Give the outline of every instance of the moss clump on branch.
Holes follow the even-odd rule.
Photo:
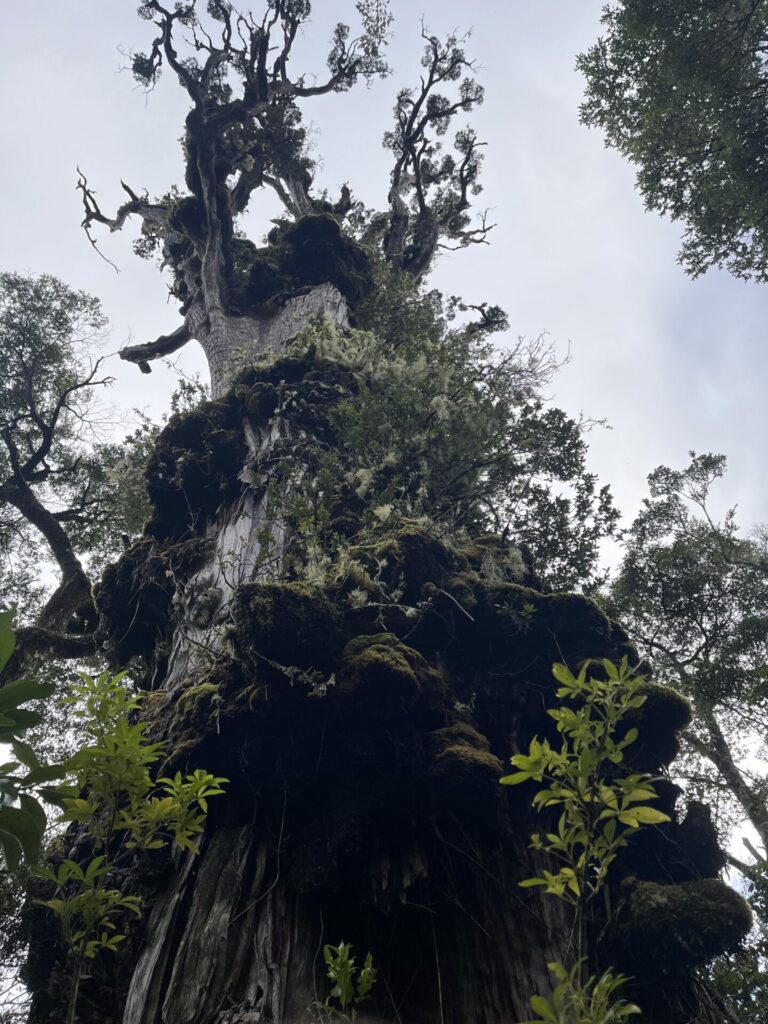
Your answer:
[[[639,765],[669,765],[679,753],[678,734],[690,724],[692,716],[692,709],[688,699],[671,687],[647,681],[639,692],[646,697],[646,703],[636,712],[630,724],[638,727],[640,734],[636,749],[632,751],[632,763]]]
[[[496,815],[493,811],[494,806],[501,802],[502,796],[499,786],[499,779],[503,773],[504,767],[500,759],[489,751],[465,743],[456,743],[445,748],[434,760],[431,766],[431,776],[439,786],[443,797],[465,811],[469,810],[473,815],[485,820],[486,825],[496,822]]]
[[[751,928],[753,916],[745,899],[719,879],[705,878],[674,885],[643,881],[635,883],[630,890],[624,922],[619,926],[617,947],[621,952],[621,968],[651,976],[683,974],[724,952],[737,946]]]
[[[259,249],[246,239],[236,237],[230,242],[233,258],[232,280],[230,284],[230,308],[234,313],[271,314],[280,303],[307,288],[326,283],[333,284],[353,308],[362,301],[373,286],[370,260],[364,249],[341,230],[338,220],[329,213],[303,216],[294,223],[273,228],[268,237],[268,245]]]

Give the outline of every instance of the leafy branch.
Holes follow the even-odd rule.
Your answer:
[[[541,785],[531,803],[540,812],[553,808],[561,811],[556,827],[551,831],[532,833],[531,848],[549,855],[558,863],[556,869],[521,881],[523,888],[543,887],[544,892],[566,901],[574,908],[578,958],[570,971],[559,962],[548,964],[556,982],[551,998],[536,994],[530,1004],[539,1017],[524,1024],[611,1024],[641,1012],[638,1006],[613,998],[627,978],[607,970],[599,977],[585,977],[585,918],[587,906],[604,887],[610,867],[631,836],[644,826],[662,824],[671,818],[648,803],[657,798],[651,775],[641,773],[620,774],[625,750],[638,740],[638,728],[624,726],[646,701],[640,689],[647,680],[629,667],[626,656],[618,666],[608,660],[585,663],[576,677],[566,665],[554,664],[552,673],[559,685],[555,695],[562,701],[573,702],[546,710],[563,739],[559,751],[546,740],[532,739],[527,753],[516,754],[510,759],[517,771],[501,778],[501,784],[516,785],[532,781]],[[593,664],[599,665],[605,678],[591,675]]]

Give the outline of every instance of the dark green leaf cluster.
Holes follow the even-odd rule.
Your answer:
[[[593,976],[582,982],[581,977],[581,964],[576,965],[569,971],[561,964],[553,961],[548,967],[554,978],[555,984],[550,998],[539,995],[531,997],[531,1008],[538,1015],[536,1019],[527,1021],[521,1024],[613,1024],[642,1013],[638,1006],[618,998],[618,992],[628,979],[624,976],[608,970],[598,978]]]
[[[695,694],[711,708],[735,711],[749,704],[755,716],[768,713],[768,550],[761,537],[741,537],[733,508],[720,523],[712,520],[706,504],[711,485],[725,473],[725,457],[692,454],[692,461],[684,472],[660,467],[649,477],[650,495],[628,534],[626,555],[611,588],[612,606],[640,640],[649,640],[649,651],[661,669],[690,695]]]
[[[765,56],[768,48],[768,4],[751,0],[624,0],[606,5],[603,15],[604,36],[577,61],[588,82],[582,121],[604,129],[607,144],[614,147],[638,167],[637,185],[649,209],[654,209],[684,223],[686,229],[679,261],[695,277],[712,266],[723,266],[739,277],[768,280],[768,74]]]
[[[31,746],[24,739],[26,732],[41,722],[40,713],[21,707],[29,702],[43,700],[51,696],[54,690],[53,684],[26,679],[6,683],[0,690],[0,743],[10,748],[13,759],[0,764],[0,853],[7,869],[16,870],[23,859],[28,864],[34,864],[39,857],[47,819],[40,798],[55,799],[56,794],[49,784],[63,777],[64,771],[61,765],[46,765],[41,763]],[[0,617],[0,673],[8,662],[15,648],[15,635],[12,628],[13,612],[1,612]]]
[[[346,340],[327,337],[328,326],[308,329],[299,340],[321,354],[349,360],[361,375],[356,395],[337,404],[331,416],[336,429],[339,472],[372,516],[384,520],[390,515],[424,516],[448,530],[505,532],[513,542],[525,545],[533,567],[554,590],[594,585],[599,541],[613,530],[617,516],[607,488],[600,489],[586,467],[587,448],[582,425],[544,402],[540,393],[558,367],[547,341],[521,342],[506,350],[495,350],[489,336],[507,323],[501,310],[478,306],[479,317],[468,320],[457,300],[443,304],[439,293],[422,293],[408,275],[380,266],[377,286],[358,312],[359,329]]]
[[[638,740],[638,728],[631,727],[619,738],[620,725],[644,705],[646,698],[640,691],[646,679],[629,668],[626,657],[618,666],[609,661],[583,665],[577,677],[564,664],[553,665],[553,674],[559,685],[555,695],[564,703],[546,712],[555,722],[563,743],[558,751],[546,740],[532,739],[527,753],[513,755],[510,762],[518,770],[500,780],[503,785],[516,785],[532,781],[540,784],[532,803],[540,811],[552,807],[561,813],[553,832],[532,834],[531,846],[550,855],[558,864],[557,872],[543,871],[541,877],[529,878],[520,883],[523,888],[539,887],[579,908],[598,893],[606,883],[610,866],[631,835],[641,827],[669,822],[669,816],[647,804],[657,798],[651,775],[616,771],[624,761],[624,751]]]
[[[352,954],[353,947],[348,943],[342,942],[337,946],[327,945],[323,946],[323,956],[326,967],[327,978],[331,984],[331,992],[323,1005],[319,1008],[324,1015],[346,1021],[355,1021],[357,1016],[357,1007],[366,999],[376,982],[377,972],[373,965],[373,959],[370,951],[366,956],[362,967],[357,966],[356,958]]]

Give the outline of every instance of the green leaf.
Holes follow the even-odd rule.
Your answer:
[[[570,689],[576,681],[573,675],[566,665],[559,663],[555,663],[552,667],[552,674],[558,683]]]
[[[21,862],[23,854],[23,850],[21,845],[14,834],[4,831],[0,826],[0,852],[8,870],[12,872],[17,870]]]
[[[499,781],[501,785],[516,785],[528,781],[532,778],[531,772],[523,771],[519,771],[502,777]]]
[[[42,721],[42,717],[39,713],[23,709],[16,709],[12,711],[13,726],[15,731],[23,731],[38,726]],[[5,691],[0,690],[0,695]]]
[[[13,712],[19,705],[32,700],[46,699],[55,692],[55,684],[42,682],[30,679],[21,679],[7,684],[0,689],[0,712],[5,712],[10,710],[14,718],[18,717]]]
[[[631,809],[630,813],[638,823],[648,825],[665,823],[671,820],[668,815],[654,808],[646,806],[639,806]],[[622,815],[619,820],[623,820]]]
[[[51,765],[44,765],[34,769],[21,780],[23,785],[27,786],[34,785],[36,786],[42,783],[51,782],[63,777],[65,773],[65,769],[63,765],[57,764]]]
[[[542,1020],[553,1024],[557,1024],[557,1019],[551,1005],[547,999],[539,995],[533,995],[530,1000],[531,1009],[540,1016]]]
[[[12,627],[13,621],[15,614],[15,608],[0,612],[0,672],[4,669],[15,649],[16,643],[15,634]]]
[[[0,810],[0,833],[13,839],[21,848],[25,860],[29,863],[35,863],[39,856],[42,841],[44,822],[41,826],[39,814],[31,812],[29,808],[21,808],[2,806]]]
[[[40,767],[40,763],[32,747],[28,744],[18,739],[14,739],[11,744],[12,749],[15,756],[21,764],[31,769],[36,769]]]
[[[22,793],[19,798],[21,809],[35,819],[42,833],[45,829],[47,824],[47,817],[45,811],[42,806],[36,798],[28,794]]]
[[[623,744],[627,746],[633,744],[637,739],[639,735],[639,730],[635,727],[631,727],[627,732],[623,740]]]

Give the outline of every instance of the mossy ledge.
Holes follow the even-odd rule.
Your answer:
[[[627,883],[628,893],[623,920],[618,927],[617,944],[621,966],[637,975],[654,978],[689,972],[719,954],[736,948],[752,927],[752,914],[745,899],[719,879],[705,878],[674,885],[664,885],[647,881],[631,881]]]

